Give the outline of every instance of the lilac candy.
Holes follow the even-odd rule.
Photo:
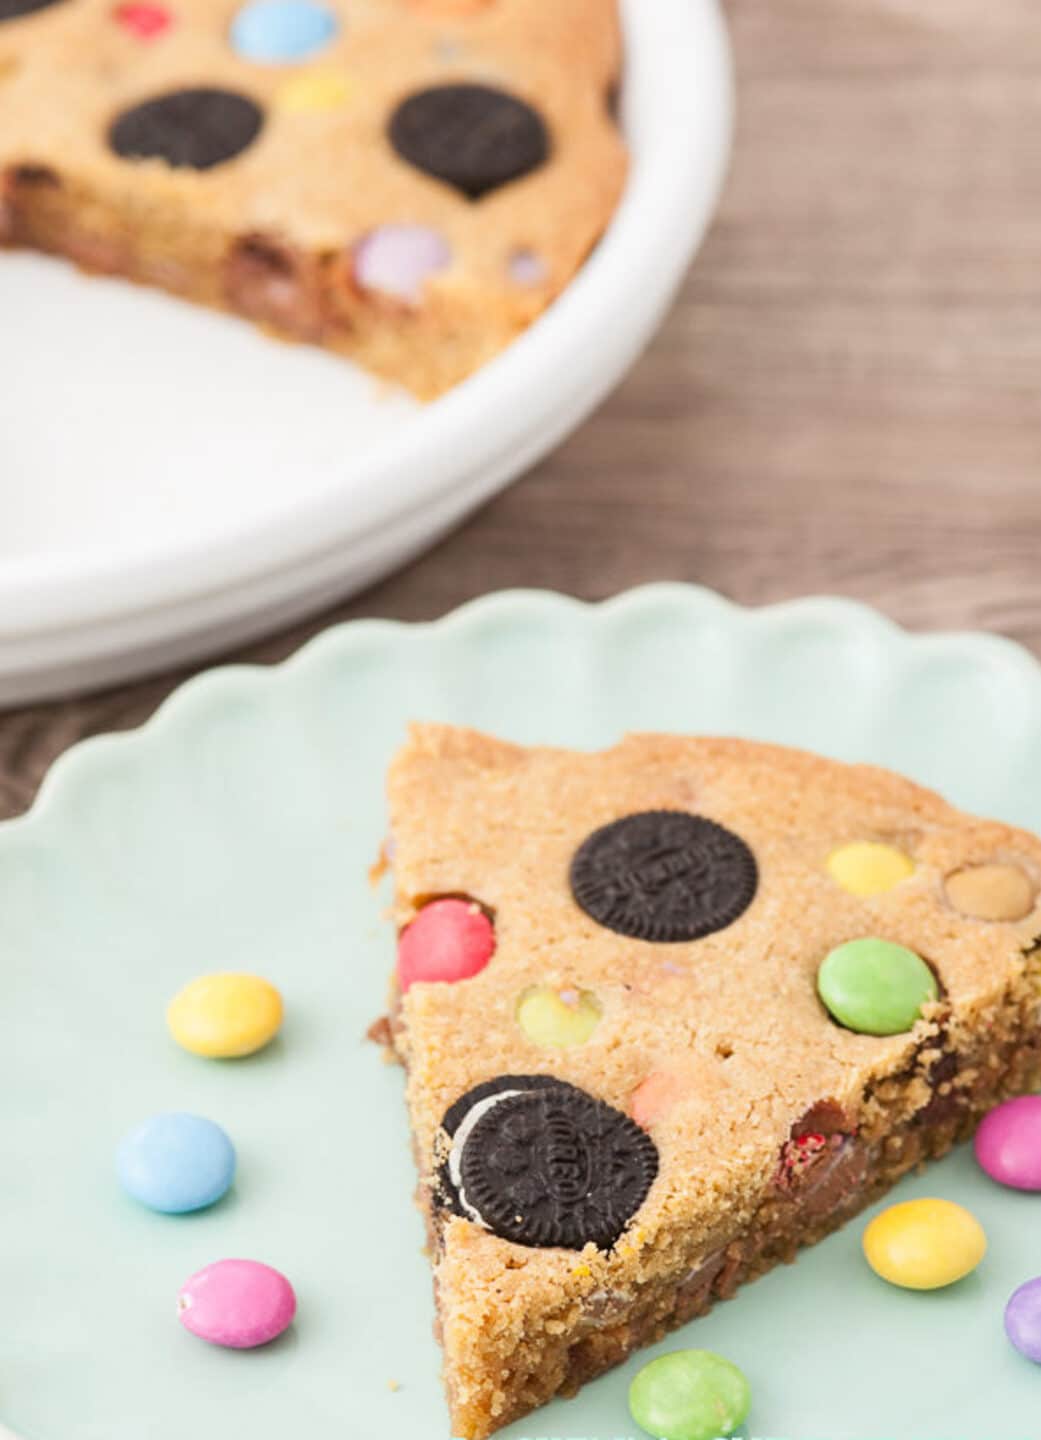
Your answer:
[[[1041,1365],[1041,1276],[1022,1284],[1013,1294],[1006,1307],[1004,1320],[1006,1332],[1013,1346],[1029,1360]]]
[[[354,273],[357,283],[364,289],[378,292],[415,305],[421,300],[424,284],[429,276],[447,267],[452,259],[451,251],[445,239],[435,230],[416,224],[391,224],[379,227],[363,237],[354,249]]]
[[[998,1106],[985,1117],[977,1131],[975,1146],[977,1160],[986,1173],[998,1183],[1024,1191],[1041,1191],[1041,1096],[1027,1096],[1008,1101]]]
[[[236,1349],[254,1348],[268,1343],[281,1334],[293,1320],[296,1309],[296,1298],[292,1287],[284,1275],[261,1262],[244,1259],[226,1259],[210,1265],[191,1276],[178,1295],[178,1315],[186,1329],[209,1343]]]
[[[517,285],[526,287],[543,285],[548,279],[548,268],[540,256],[530,250],[523,249],[513,252],[509,259],[508,272],[511,280]]]

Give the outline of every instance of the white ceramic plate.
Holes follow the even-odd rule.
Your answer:
[[[731,111],[729,54],[717,0],[623,0],[627,51],[623,119],[634,161],[627,193],[605,239],[557,304],[499,359],[430,407],[381,390],[368,377],[327,354],[268,341],[248,325],[115,282],[84,278],[63,264],[23,254],[0,257],[0,705],[87,687],[214,652],[298,617],[374,580],[428,544],[560,441],[619,380],[659,323],[705,230],[718,193],[728,149]]]

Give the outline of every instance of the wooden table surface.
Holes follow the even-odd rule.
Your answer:
[[[275,661],[329,622],[355,616],[433,617],[477,594],[507,586],[545,586],[596,599],[652,578],[692,579],[754,604],[822,590],[863,598],[910,626],[996,628],[1041,652],[1041,30],[1033,0],[729,0],[740,93],[734,163],[718,219],[667,324],[620,389],[565,446],[422,560],[346,605],[235,657]],[[0,717],[0,816],[25,808],[52,757],[82,735],[139,724],[181,677],[173,675],[69,704],[32,707]]]

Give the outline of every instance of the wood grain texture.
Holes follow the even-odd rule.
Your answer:
[[[620,389],[564,447],[422,560],[349,604],[235,657],[276,661],[332,621],[364,615],[427,619],[485,591],[515,585],[545,586],[596,599],[650,579],[694,579],[752,604],[815,591],[867,599],[905,624],[926,627],[986,626],[1041,649],[1041,289],[1041,29],[1033,0],[732,0],[728,5],[738,64],[739,116],[734,165],[717,221],[665,328]],[[81,735],[139,724],[181,677],[170,677],[64,705],[35,707],[0,717],[0,816],[25,808],[51,758]]]

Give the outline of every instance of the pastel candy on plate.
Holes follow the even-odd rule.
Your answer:
[[[644,1366],[635,1376],[629,1391],[630,1412],[635,1423],[657,1440],[714,1440],[731,1434],[747,1417],[751,1402],[750,1385],[741,1370],[723,1357],[706,1350],[681,1350],[664,1355]]]
[[[309,0],[252,0],[237,12],[232,23],[230,39],[233,47],[244,59],[264,63],[291,63],[305,59],[323,50],[336,36],[339,26],[335,13],[325,5]]]
[[[193,1334],[212,1344],[235,1349],[250,1349],[269,1343],[283,1333],[291,1323],[296,1313],[296,1297],[290,1282],[280,1271],[258,1261],[246,1259],[225,1259],[204,1267],[185,1282],[178,1295],[178,1314],[183,1326]]]
[[[975,1154],[983,1170],[998,1183],[1019,1190],[1041,1192],[1041,1095],[1018,1097],[999,1105],[985,1116],[978,1129],[975,1140]]]
[[[860,841],[847,844],[832,851],[827,860],[826,867],[834,882],[853,895],[866,898],[887,892],[911,876],[915,869],[914,862],[906,853],[892,845],[879,842]]]
[[[377,228],[362,238],[355,247],[353,258],[355,280],[362,289],[382,294],[410,305],[417,305],[422,298],[424,285],[429,277],[444,269],[451,263],[452,255],[447,242],[436,230],[417,224],[388,224]]]
[[[964,1207],[945,1199],[925,1198],[888,1206],[869,1223],[863,1235],[863,1249],[869,1265],[882,1279],[902,1288],[925,1290],[941,1288],[961,1280],[975,1269],[984,1257],[987,1246],[985,1234],[977,1219]]]
[[[1041,1275],[1019,1286],[1010,1298],[1005,1310],[1004,1323],[1007,1336],[1014,1347],[1026,1358],[1041,1366]]]
[[[425,906],[401,934],[398,944],[397,976],[403,993],[407,993],[412,984],[419,982],[442,982],[453,983],[470,978],[485,968],[495,951],[495,935],[492,923],[476,902],[451,897],[434,901]]]
[[[141,1204],[161,1213],[178,1214],[204,1209],[224,1197],[234,1179],[236,1164],[235,1148],[225,1131],[211,1119],[184,1112],[170,1112],[154,1115],[134,1128],[122,1140],[117,1151],[117,1175],[124,1190]]]
[[[199,977],[191,982],[174,997],[167,1010],[168,1027],[174,1040],[192,1053],[211,1058],[240,1058],[253,1053],[270,1043],[280,1028],[283,1016],[282,999],[277,989],[264,979],[245,973],[222,972]]]
[[[819,967],[817,986],[820,998],[832,1017],[845,1027],[857,1033],[885,1036],[909,1031],[921,1016],[922,1006],[938,998],[938,986],[933,972],[921,957],[905,947],[875,937],[866,937],[844,943],[831,951]]]

